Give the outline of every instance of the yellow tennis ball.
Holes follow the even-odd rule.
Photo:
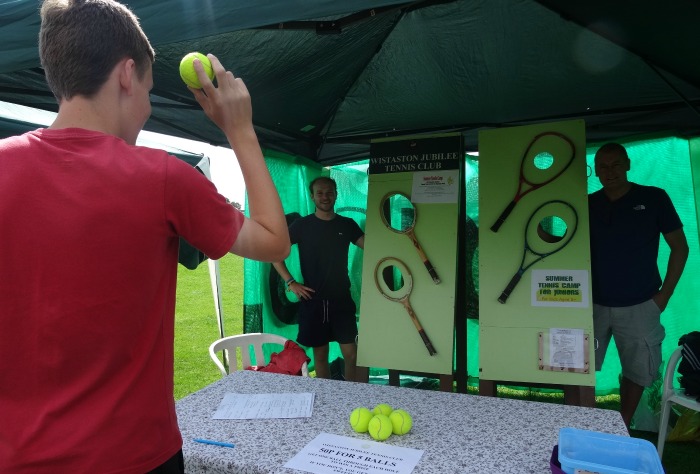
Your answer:
[[[380,414],[373,416],[369,422],[368,427],[368,431],[372,438],[376,440],[381,441],[385,440],[391,436],[393,428],[392,423],[388,416]]]
[[[193,88],[199,89],[203,88],[197,76],[193,63],[194,59],[199,59],[201,62],[205,72],[210,79],[214,80],[214,72],[210,61],[207,56],[198,52],[194,52],[186,55],[181,60],[179,68],[180,75],[185,84]]]
[[[393,409],[390,405],[383,403],[379,404],[374,407],[373,412],[375,415],[380,414],[388,416],[393,410]]]
[[[371,411],[367,408],[363,407],[358,407],[351,412],[349,419],[350,424],[353,430],[359,433],[366,433],[368,430],[368,425],[373,415]]]
[[[389,418],[392,423],[392,430],[393,434],[399,435],[403,435],[407,433],[411,430],[412,426],[412,419],[409,413],[402,409],[398,409],[393,411],[389,416]]]

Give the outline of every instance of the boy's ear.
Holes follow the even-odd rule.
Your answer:
[[[136,77],[136,68],[135,61],[130,58],[121,61],[117,64],[119,79],[121,88],[127,92],[127,94],[131,94],[133,87],[133,82]]]

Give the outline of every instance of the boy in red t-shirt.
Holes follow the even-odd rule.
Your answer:
[[[250,218],[243,217],[197,170],[162,151],[135,146],[136,138],[149,116],[154,53],[135,16],[125,6],[111,0],[45,0],[41,7],[40,54],[47,81],[60,106],[52,126],[0,141],[0,381],[0,472],[25,473],[182,473],[184,468],[173,398],[173,345],[178,246],[180,236],[215,260],[229,252],[264,261],[276,261],[287,257],[290,245],[285,218],[253,129],[251,102],[246,86],[209,54],[217,78],[215,87],[197,60],[194,66],[203,88],[191,91],[208,117],[224,132],[238,159],[248,190]]]

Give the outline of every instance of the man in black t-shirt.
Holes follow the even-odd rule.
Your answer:
[[[300,299],[299,330],[297,342],[302,345],[313,348],[316,376],[320,378],[331,378],[328,358],[330,341],[335,341],[339,343],[345,364],[345,378],[354,382],[357,353],[356,340],[357,333],[356,308],[350,292],[350,281],[347,267],[349,246],[352,244],[364,248],[364,233],[354,220],[336,214],[334,208],[337,196],[337,187],[335,181],[325,176],[312,181],[309,188],[316,209],[314,213],[294,221],[289,229],[291,243],[298,245],[303,284],[293,278],[284,261],[273,263],[275,268],[286,283],[288,291],[293,292]]]

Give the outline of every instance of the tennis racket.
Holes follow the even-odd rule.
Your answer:
[[[532,213],[525,227],[525,239],[523,253],[519,268],[497,300],[504,305],[525,272],[536,263],[551,255],[560,251],[569,244],[576,232],[578,225],[578,215],[574,207],[565,201],[553,200],[542,204]],[[535,258],[526,264],[528,253]]]
[[[400,234],[404,234],[408,236],[432,279],[435,284],[439,284],[441,281],[436,271],[424,251],[415,234],[415,228],[417,220],[417,210],[407,195],[400,192],[390,192],[382,198],[380,205],[380,215],[383,222],[389,230]]]
[[[493,232],[497,232],[518,203],[525,195],[554,181],[566,171],[573,161],[575,154],[575,146],[572,140],[558,132],[549,131],[538,134],[531,140],[522,157],[520,165],[518,186],[515,196],[490,228]]]
[[[378,262],[375,269],[375,283],[378,290],[386,299],[403,304],[431,357],[437,353],[433,345],[419,321],[416,314],[411,305],[409,299],[413,285],[412,274],[402,261],[393,257],[385,257]]]

